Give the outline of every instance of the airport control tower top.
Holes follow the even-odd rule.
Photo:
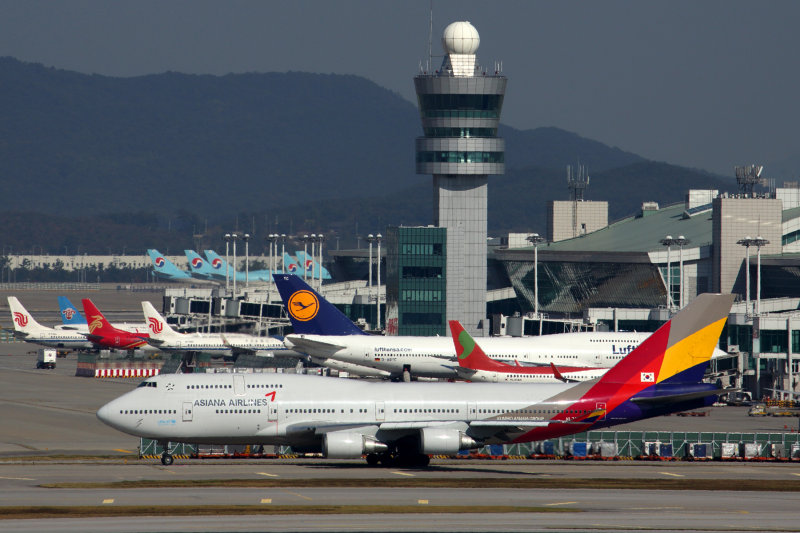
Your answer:
[[[473,76],[475,72],[476,53],[480,43],[480,38],[476,29],[467,21],[458,21],[452,23],[445,28],[442,38],[442,43],[445,54],[441,69],[442,73],[449,73],[455,76]]]

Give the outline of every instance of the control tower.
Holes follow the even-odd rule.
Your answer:
[[[489,335],[486,322],[487,248],[487,184],[489,175],[504,174],[504,142],[497,134],[507,80],[497,69],[487,74],[476,63],[476,54],[480,41],[478,32],[469,22],[462,21],[449,24],[443,32],[442,41],[445,55],[440,69],[433,73],[422,73],[414,78],[424,135],[416,139],[416,173],[433,175],[434,211],[434,224],[447,229],[446,246],[446,276],[447,320],[458,319],[473,336]]]

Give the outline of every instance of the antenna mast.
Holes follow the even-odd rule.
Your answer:
[[[431,0],[430,3],[429,26],[429,37],[428,42],[429,48],[428,52],[429,57],[427,69],[429,73],[432,71],[432,40],[433,18],[433,0]]]
[[[578,164],[574,173],[572,165],[567,165],[567,180],[571,198],[573,205],[572,215],[573,237],[578,237],[577,227],[578,223],[577,218],[578,202],[584,202],[584,191],[588,185],[590,180],[586,166]]]

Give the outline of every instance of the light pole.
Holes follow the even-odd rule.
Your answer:
[[[534,247],[534,311],[538,319],[539,309],[538,284],[538,245],[545,241],[545,239],[537,233],[533,233],[526,238]]]
[[[749,247],[754,244],[754,239],[747,235],[744,239],[740,239],[737,244],[744,246],[746,250],[745,268],[746,280],[746,315],[749,315],[751,313],[750,304],[750,280],[749,257]]]
[[[318,260],[319,268],[319,274],[318,291],[321,292],[322,280],[322,252],[324,237],[321,233],[317,235],[319,240],[318,254],[319,262]]]
[[[311,269],[311,274],[312,286],[314,279],[314,262],[315,252],[316,238],[316,234],[312,233],[310,237],[311,245],[311,260],[309,265],[308,265]],[[307,256],[305,261],[308,262]]]
[[[684,282],[683,259],[683,247],[691,241],[685,238],[682,234],[676,240],[676,244],[680,245],[679,264],[679,308],[683,308],[685,304],[684,291]]]
[[[373,243],[375,239],[374,235],[370,233],[367,238],[369,244],[369,248],[368,257],[369,257],[368,264],[368,298],[372,295],[372,257]]]
[[[766,245],[770,243],[770,241],[760,236],[757,236],[753,243],[757,248],[757,285],[756,308],[756,314],[760,316],[760,306],[761,284],[761,272],[760,251],[761,247]]]
[[[377,240],[377,308],[377,329],[380,330],[381,326],[381,293],[380,295],[381,287],[381,242],[382,236],[379,232],[376,236]]]
[[[236,242],[239,237],[239,235],[235,232],[231,234],[233,245],[233,257],[232,268],[233,290],[233,294],[234,300],[237,296],[237,289],[236,285],[237,279],[237,267]]]
[[[250,236],[247,232],[243,236],[245,244],[245,252],[246,280],[245,278],[246,284],[246,289],[249,288],[249,240]]]
[[[303,271],[303,276],[304,282],[306,279],[306,267],[305,263],[307,256],[307,247],[309,238],[309,234],[304,234],[303,237],[304,246],[303,265],[301,265],[301,267]]]
[[[282,250],[281,257],[281,266],[282,264],[281,273],[285,273],[286,269],[285,254],[285,250],[286,234],[282,234],[280,235],[282,247],[281,252]]]
[[[231,238],[231,234],[225,233],[224,237],[226,244],[226,271],[225,275],[226,283],[226,293],[228,292],[229,288],[229,245]]]

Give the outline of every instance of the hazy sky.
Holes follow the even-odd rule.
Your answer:
[[[800,176],[800,113],[798,53],[800,49],[800,1],[691,0],[649,1],[513,1],[435,0],[433,4],[433,54],[441,55],[440,36],[445,25],[456,20],[470,20],[480,33],[479,62],[488,69],[501,60],[509,82],[502,122],[521,129],[553,125],[653,159],[730,174],[735,164],[763,163],[777,175],[780,164],[793,159],[792,177]],[[68,1],[0,0],[0,55],[66,69],[115,76],[131,76],[168,71],[219,74],[234,72],[302,71],[361,75],[414,102],[413,77],[428,54],[429,0],[273,1],[72,0]]]

